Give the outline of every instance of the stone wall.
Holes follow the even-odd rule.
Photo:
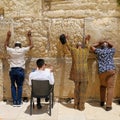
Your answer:
[[[3,89],[4,91],[3,86],[3,70],[2,61],[0,59],[0,77],[1,75],[0,80],[0,100],[2,100],[3,96]]]
[[[119,42],[120,34],[120,7],[117,5],[116,0],[56,0],[19,0],[21,1],[15,0],[0,0],[0,8],[4,10],[4,19],[0,21],[0,43],[1,41],[0,50],[1,65],[4,67],[0,69],[3,71],[3,76],[0,80],[3,84],[0,89],[0,92],[3,93],[3,87],[4,85],[4,91],[3,98],[7,99],[10,98],[10,82],[8,74],[9,67],[7,54],[4,52],[3,45],[6,35],[7,30],[12,30],[12,37],[10,43],[11,48],[15,41],[22,41],[23,46],[27,46],[27,37],[26,35],[28,30],[32,30],[32,38],[34,47],[27,55],[26,60],[27,58],[26,67],[26,77],[24,85],[24,96],[29,96],[30,92],[30,89],[28,85],[28,75],[32,68],[35,64],[35,60],[38,58],[45,58],[46,62],[52,63],[55,69],[55,78],[56,82],[55,87],[55,95],[59,97],[73,97],[74,86],[73,82],[69,80],[69,72],[71,64],[71,59],[70,54],[67,49],[62,47],[59,41],[59,35],[63,33],[68,35],[71,43],[74,44],[78,41],[83,41],[84,36],[87,34],[91,34],[91,38],[90,45],[97,41],[105,38],[109,38],[109,40],[116,48],[115,63],[117,66],[117,72],[118,72],[116,76],[117,80],[116,82],[115,97],[120,97],[120,93],[119,88],[120,90],[119,67],[119,51],[120,45],[119,47],[120,41]],[[90,75],[89,82],[90,82],[88,90],[88,97],[93,98],[99,98],[99,79],[98,79],[96,63],[93,55],[90,53],[89,62],[89,77]]]

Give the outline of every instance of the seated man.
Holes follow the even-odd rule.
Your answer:
[[[53,69],[51,68],[47,68],[45,63],[44,59],[39,59],[36,61],[37,69],[35,71],[30,73],[29,78],[29,83],[31,86],[31,80],[49,80],[49,82],[52,86],[54,83]],[[40,109],[42,108],[40,101],[40,98],[37,98],[37,108]],[[46,97],[46,102],[48,100]]]

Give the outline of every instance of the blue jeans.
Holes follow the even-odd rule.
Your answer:
[[[21,104],[22,95],[22,91],[23,83],[25,76],[24,69],[19,67],[15,67],[11,68],[11,69],[9,73],[11,81],[11,90],[13,101],[14,102],[18,103],[16,104]]]

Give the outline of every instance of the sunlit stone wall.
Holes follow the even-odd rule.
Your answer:
[[[120,57],[119,59],[120,39],[119,41],[120,35],[120,7],[117,5],[116,0],[66,0],[19,0],[21,1],[15,0],[0,0],[0,8],[4,10],[4,19],[0,21],[0,51],[1,65],[0,69],[3,76],[0,80],[0,93],[4,93],[0,97],[2,99],[9,99],[11,98],[9,74],[8,75],[9,68],[8,59],[8,55],[5,53],[3,45],[5,40],[7,30],[11,30],[12,36],[10,43],[11,48],[15,41],[22,41],[23,46],[27,46],[28,41],[26,35],[28,30],[32,30],[32,39],[34,47],[27,55],[26,60],[27,58],[26,67],[26,78],[24,84],[23,96],[30,97],[30,88],[28,84],[28,76],[31,71],[35,66],[35,62],[37,58],[45,58],[46,62],[53,65],[55,70],[54,72],[55,76],[55,96],[60,97],[73,97],[74,89],[74,83],[69,80],[69,73],[71,65],[71,57],[69,51],[60,44],[59,39],[59,35],[63,33],[67,34],[69,36],[69,40],[73,45],[78,41],[83,41],[84,35],[89,34],[91,35],[91,39],[90,44],[92,44],[97,41],[105,38],[109,38],[109,41],[116,47],[115,62],[117,69],[116,79],[115,98],[120,97],[120,86],[119,67],[119,63]],[[97,99],[99,98],[99,82],[96,64],[96,60],[94,55],[90,53],[88,62],[89,66],[89,79],[88,98],[92,98]]]

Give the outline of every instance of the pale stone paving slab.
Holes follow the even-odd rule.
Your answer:
[[[66,107],[67,105],[64,106],[64,104],[60,104],[59,102],[59,114],[58,112],[59,116],[58,114],[58,120],[86,120],[85,117],[84,112],[82,112],[73,108],[74,107]]]
[[[30,116],[29,112],[30,112],[29,108],[30,102],[25,103],[25,102],[23,103],[21,107],[14,107],[9,103],[4,102],[0,102],[0,120],[109,120],[120,120],[120,105],[116,104],[118,103],[113,103],[113,109],[110,111],[109,112],[105,111],[105,109],[100,107],[98,102],[92,101],[94,102],[85,103],[85,110],[83,111],[75,110],[73,107],[73,103],[71,103],[55,102],[54,106],[52,110],[52,114],[50,117],[48,114],[48,106],[46,104],[48,103],[43,103],[42,106],[43,106],[42,109],[38,110],[36,107],[34,108],[32,116]]]
[[[84,112],[86,117],[86,120],[120,120],[120,104],[119,106],[117,102],[113,102],[112,105],[112,110],[110,111],[105,111],[105,105],[103,108],[99,106],[99,102],[98,102],[92,101],[94,102],[90,102],[85,104],[86,108]]]

